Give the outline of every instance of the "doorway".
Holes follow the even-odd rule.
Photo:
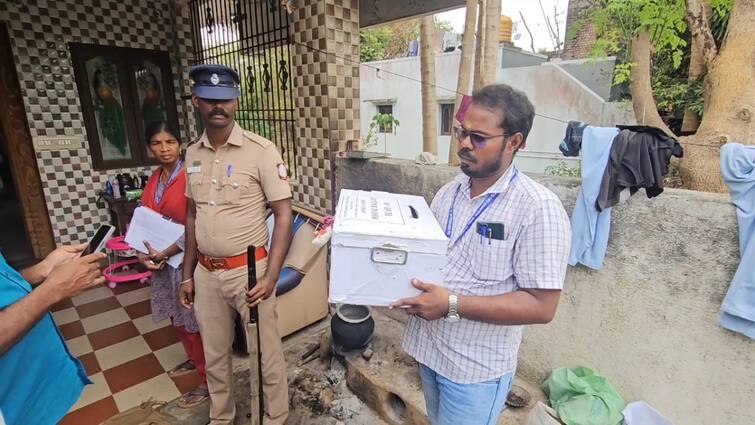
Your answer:
[[[7,141],[3,132],[0,127],[0,221],[4,230],[0,234],[0,252],[8,263],[17,268],[24,268],[34,262],[35,258],[25,230],[23,216],[9,161]]]
[[[32,140],[27,119],[21,90],[12,53],[11,41],[5,24],[0,21],[0,99],[4,99],[0,104],[0,181],[0,252],[14,268],[23,268],[45,257],[55,246]]]

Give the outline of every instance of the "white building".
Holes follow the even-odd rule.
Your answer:
[[[634,117],[628,104],[609,102],[615,58],[596,60],[554,61],[548,62],[546,57],[501,45],[501,66],[497,71],[496,81],[508,84],[526,93],[533,104],[537,115],[525,149],[517,153],[516,164],[525,171],[543,172],[544,168],[561,159],[576,165],[576,159],[563,157],[558,149],[568,121],[573,120],[586,122],[595,125],[610,125],[634,123]],[[369,150],[389,153],[396,158],[415,159],[422,151],[421,83],[420,60],[417,56],[365,63],[360,66],[361,136],[366,137],[370,122],[376,113],[391,113],[401,123],[394,132],[378,133],[378,144]],[[458,51],[436,55],[436,93],[438,105],[438,158],[447,162],[451,128],[454,124],[452,118],[460,55]]]

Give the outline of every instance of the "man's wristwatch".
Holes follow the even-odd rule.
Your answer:
[[[457,295],[451,294],[449,297],[449,306],[448,313],[445,317],[446,322],[456,322],[460,320],[460,316],[458,312],[458,299]]]

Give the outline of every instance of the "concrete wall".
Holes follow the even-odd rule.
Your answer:
[[[538,54],[507,46],[502,46],[500,56],[501,68],[513,68],[539,65],[547,61],[548,57],[544,55]]]
[[[635,122],[633,113],[628,108],[625,112],[604,100],[580,81],[555,64],[547,63],[540,66],[500,70],[497,81],[505,83],[525,92],[535,107],[536,115],[531,132],[527,140],[526,149],[517,154],[517,164],[523,171],[542,173],[546,167],[560,160],[564,160],[572,166],[577,166],[576,158],[564,158],[558,150],[558,146],[564,135],[567,121],[575,120],[597,125],[612,126],[618,124],[631,123]]]
[[[519,374],[532,382],[541,382],[554,367],[582,365],[604,374],[627,401],[645,400],[677,424],[706,424],[750,425],[755,422],[755,413],[750,409],[755,396],[755,342],[717,326],[719,307],[739,260],[737,227],[734,209],[727,196],[678,190],[668,190],[659,197],[649,201],[641,192],[613,211],[613,223],[604,270],[597,272],[570,267],[557,316],[551,324],[526,328],[519,358]],[[437,189],[457,173],[457,169],[445,166],[420,166],[408,161],[388,160],[357,161],[340,159],[336,163],[336,188],[367,189],[419,194],[430,200]],[[571,213],[579,186],[579,181],[532,175],[561,197],[567,212]]]
[[[518,58],[507,48],[502,48],[504,67],[497,70],[496,82],[505,83],[525,92],[533,103],[537,114],[525,149],[517,155],[517,163],[523,170],[542,173],[545,167],[563,159],[576,167],[577,161],[572,158],[563,158],[557,148],[563,137],[567,121],[574,120],[588,122],[595,125],[611,125],[635,122],[631,110],[606,101],[573,75],[567,72],[556,63],[544,62],[539,66],[515,67],[507,61]],[[419,57],[405,58],[362,64],[360,68],[361,124],[362,136],[366,135],[370,121],[381,103],[392,103],[394,115],[401,123],[395,134],[379,135],[379,143],[373,150],[387,152],[400,159],[414,159],[421,153],[421,94]],[[439,103],[454,103],[459,57],[459,52],[436,55],[436,95]],[[438,156],[441,161],[447,162],[450,136],[438,134]],[[602,91],[611,92],[609,82]],[[601,81],[595,80],[591,84],[598,86]],[[441,127],[439,114],[438,132]]]
[[[583,83],[604,100],[607,102],[615,100],[613,95],[614,87],[612,84],[616,62],[616,57],[609,57],[597,59],[582,59],[563,61],[555,61],[556,64]]]

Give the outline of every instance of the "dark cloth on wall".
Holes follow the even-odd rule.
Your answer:
[[[616,126],[621,130],[614,140],[611,149],[609,162],[604,172],[599,195],[596,202],[596,209],[600,211],[618,204],[621,192],[628,188],[632,195],[641,188],[645,188],[648,199],[657,196],[663,192],[663,178],[668,172],[668,166],[671,156],[682,158],[683,150],[679,143],[659,129],[645,126]]]
[[[559,149],[564,156],[571,157],[579,156],[580,148],[581,150],[583,132],[587,124],[576,121],[570,121],[567,126],[564,138],[560,144]]]

